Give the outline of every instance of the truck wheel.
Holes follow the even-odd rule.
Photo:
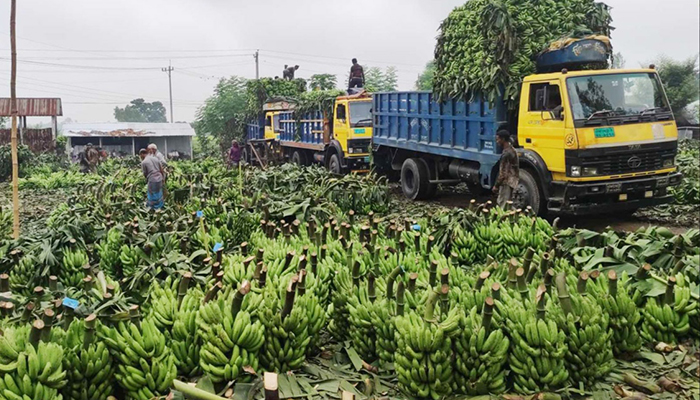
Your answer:
[[[332,154],[329,159],[328,168],[330,172],[336,174],[340,175],[342,172],[342,168],[340,160],[338,154]]]
[[[304,158],[305,160],[304,154],[302,154],[299,150],[295,150],[292,154],[291,158],[291,162],[294,164],[301,166],[305,165]]]
[[[413,158],[409,158],[404,161],[401,171],[401,185],[404,195],[411,200],[416,200],[425,199],[429,193],[430,188],[429,179],[429,172],[425,163],[420,160]]]
[[[251,164],[250,159],[248,147],[247,146],[243,148],[242,152],[241,157],[245,162],[247,164]]]
[[[521,168],[519,171],[519,184],[513,194],[513,201],[515,209],[520,208],[524,210],[527,206],[531,207],[535,215],[539,215],[542,210],[541,203],[542,205],[541,198],[537,182],[531,173],[527,170]]]

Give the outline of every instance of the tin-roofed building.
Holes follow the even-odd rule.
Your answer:
[[[188,123],[138,123],[118,122],[116,123],[84,123],[64,124],[62,128],[63,133],[68,139],[68,149],[72,149],[74,154],[81,152],[88,143],[103,148],[108,154],[122,156],[137,155],[139,150],[146,147],[151,143],[155,143],[159,150],[168,157],[192,158],[192,139],[195,134],[194,130]]]

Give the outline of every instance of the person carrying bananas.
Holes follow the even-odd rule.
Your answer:
[[[497,203],[500,208],[505,208],[507,202],[512,199],[513,191],[518,187],[519,181],[519,173],[518,156],[510,142],[510,132],[503,130],[499,130],[496,135],[496,143],[502,150],[500,161],[498,177],[493,187],[492,192],[498,194]]]

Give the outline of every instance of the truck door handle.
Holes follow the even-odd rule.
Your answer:
[[[532,139],[530,138],[526,138],[526,143],[532,143]]]

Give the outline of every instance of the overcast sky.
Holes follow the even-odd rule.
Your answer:
[[[174,111],[176,121],[192,121],[199,105],[208,97],[219,78],[235,75],[251,78],[255,77],[254,50],[260,49],[260,76],[280,76],[284,64],[300,64],[297,76],[307,78],[316,73],[335,73],[339,82],[345,81],[351,58],[356,56],[364,66],[397,66],[400,90],[411,90],[424,64],[432,58],[438,26],[451,10],[465,0],[256,0],[18,0],[17,24],[19,65],[17,94],[21,97],[62,97],[65,118],[81,122],[105,122],[114,120],[113,109],[139,97],[152,101],[160,100],[168,107],[168,75],[160,70],[172,59]],[[695,57],[699,50],[700,8],[698,0],[606,0],[613,8],[613,46],[625,57],[627,67],[636,67],[662,54],[675,58]],[[0,86],[1,96],[9,96],[10,68],[9,1],[3,1],[0,10]]]

